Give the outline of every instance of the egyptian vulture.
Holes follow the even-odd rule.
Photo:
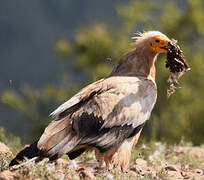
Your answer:
[[[17,164],[25,157],[29,159],[35,157],[42,159],[47,157],[52,161],[57,159],[66,153],[70,159],[74,159],[86,151],[94,150],[96,157],[100,165],[105,164],[107,168],[117,167],[123,171],[128,168],[130,160],[132,148],[137,142],[145,122],[149,119],[157,98],[157,87],[155,81],[155,73],[156,75],[155,64],[158,53],[167,53],[170,40],[167,36],[157,31],[148,31],[150,32],[141,33],[137,35],[133,48],[122,57],[109,76],[85,87],[70,99],[56,109],[51,115],[54,119],[45,130],[40,139],[24,149],[11,161],[10,166]]]

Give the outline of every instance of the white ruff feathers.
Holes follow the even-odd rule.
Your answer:
[[[149,32],[145,32],[141,33],[142,32],[135,33],[136,36],[132,37],[133,40],[137,40],[142,39],[151,38],[155,36],[159,36],[157,35],[162,36],[168,37],[162,33],[158,31],[147,31]]]

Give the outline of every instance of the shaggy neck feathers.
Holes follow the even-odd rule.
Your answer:
[[[122,57],[118,63],[118,65],[116,66],[111,74],[112,75],[121,75],[126,76],[130,75],[135,76],[142,76],[147,77],[151,76],[155,81],[155,65],[154,65],[157,55],[157,54],[152,51],[149,44],[150,44],[149,39],[142,39],[142,38],[135,42],[135,43],[132,50]]]

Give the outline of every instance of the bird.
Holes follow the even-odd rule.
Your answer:
[[[158,54],[168,52],[168,48],[171,41],[166,35],[158,31],[146,31],[148,32],[138,33],[133,38],[135,40],[131,49],[121,58],[108,76],[93,83],[85,87],[51,113],[52,120],[49,125],[45,128],[44,132],[40,138],[29,146],[20,151],[14,159],[10,162],[10,166],[18,164],[25,158],[30,159],[36,157],[40,159],[47,158],[51,161],[55,161],[66,153],[71,161],[85,152],[94,151],[95,155],[100,167],[104,166],[108,169],[117,168],[125,172],[129,167],[132,148],[137,142],[141,132],[145,124],[149,119],[157,98],[157,88],[155,80],[156,72],[155,64]]]

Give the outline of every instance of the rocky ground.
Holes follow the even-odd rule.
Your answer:
[[[204,147],[192,147],[190,144],[182,143],[176,146],[168,146],[157,142],[146,145],[140,145],[135,147],[132,154],[131,164],[130,169],[126,172],[119,172],[116,168],[115,170],[107,171],[104,169],[99,169],[95,160],[93,153],[84,154],[79,158],[72,161],[68,160],[66,156],[59,159],[55,162],[49,163],[47,159],[44,160],[38,163],[30,162],[25,162],[19,166],[15,166],[9,169],[8,164],[12,158],[13,155],[9,148],[4,144],[0,142],[0,180],[25,179],[33,179],[37,180],[42,179],[47,180],[84,179],[97,179],[95,180],[105,179],[109,180],[116,179],[151,179],[155,180],[164,179],[168,180],[183,179],[189,179],[199,180],[204,179]]]

